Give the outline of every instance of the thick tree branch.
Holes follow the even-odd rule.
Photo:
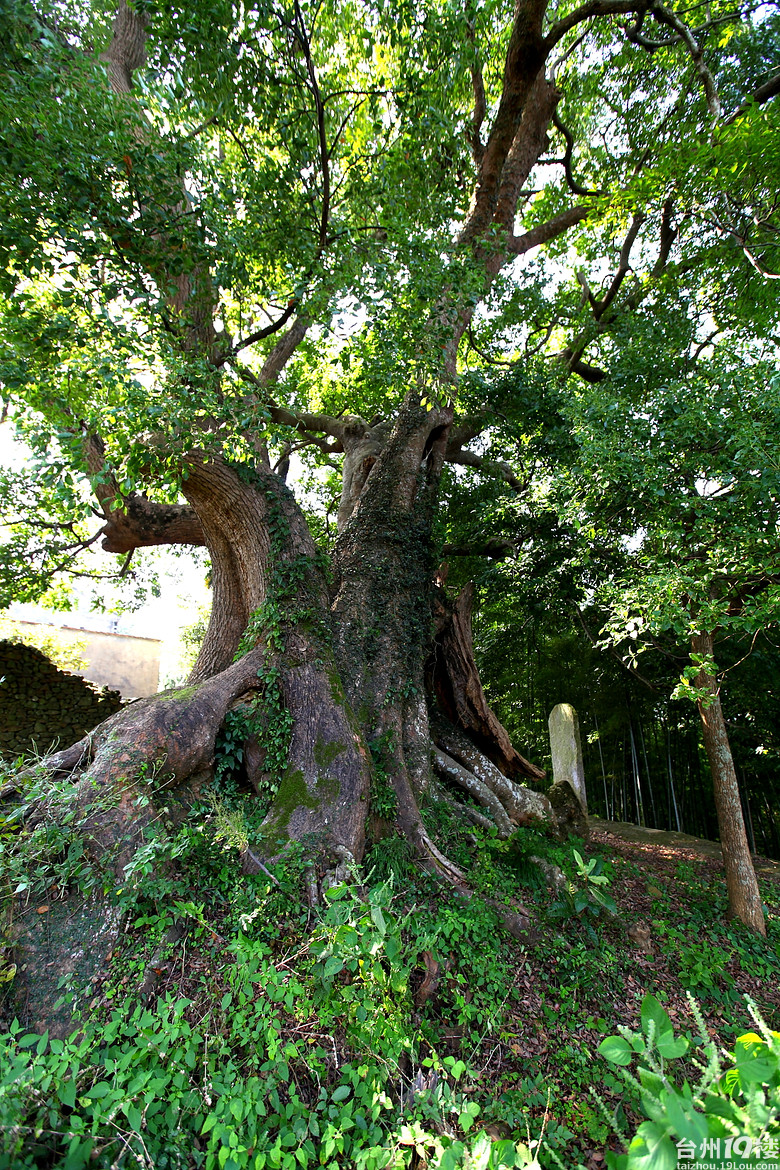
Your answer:
[[[560,213],[545,223],[538,225],[521,236],[512,236],[508,242],[508,249],[511,254],[520,255],[555,238],[582,221],[587,217],[590,208],[580,205]]]
[[[144,63],[146,56],[146,31],[149,19],[146,14],[138,14],[128,5],[127,0],[119,0],[117,11],[113,26],[111,42],[100,58],[106,65],[112,89],[118,94],[129,94],[132,89],[132,73]]]
[[[654,277],[659,277],[667,265],[671,248],[678,233],[677,229],[673,225],[672,219],[674,204],[673,198],[669,197],[664,203],[662,212],[659,253],[652,271]]]
[[[184,544],[200,546],[206,544],[199,519],[193,509],[186,505],[167,505],[154,502],[136,493],[123,495],[114,476],[106,468],[104,443],[98,435],[88,434],[84,441],[85,460],[92,479],[93,492],[98,500],[105,523],[97,535],[103,537],[102,547],[106,552],[127,553],[139,547],[154,547],[162,545]]]
[[[464,416],[455,420],[449,432],[447,450],[456,450],[483,432],[490,424],[490,418],[486,410],[475,415]]]
[[[335,418],[329,415],[294,411],[277,403],[267,395],[268,380],[264,379],[262,373],[258,376],[244,366],[234,363],[233,367],[238,375],[257,389],[260,393],[255,400],[256,404],[266,410],[274,422],[291,428],[314,442],[319,435],[326,434],[339,441],[343,439],[346,430],[352,420]],[[332,452],[340,451],[340,446],[332,446],[327,449]]]
[[[482,238],[490,227],[497,206],[505,162],[515,140],[519,118],[531,90],[543,66],[547,51],[540,31],[548,0],[528,0],[517,3],[505,61],[501,98],[483,154],[471,208],[460,236],[460,243],[471,243]]]
[[[193,508],[187,505],[166,505],[153,502],[140,495],[133,494],[123,499],[123,509],[113,511],[102,530],[103,539],[102,546],[105,551],[113,553],[131,552],[138,547],[156,547],[164,545],[179,545],[204,546],[206,542],[201,524]]]
[[[644,49],[651,54],[663,47],[669,47],[677,43],[677,37],[670,37],[660,41],[652,40],[644,35],[641,31],[646,12],[637,12],[633,25],[626,26],[625,33],[628,41]]]
[[[492,538],[485,541],[475,543],[458,545],[448,544],[443,545],[441,550],[442,557],[461,557],[482,556],[497,560],[504,560],[517,554],[517,546],[511,541],[498,538]]]
[[[581,356],[573,354],[567,360],[569,371],[576,374],[589,384],[596,384],[605,380],[608,376],[607,372],[600,368],[582,360]]]
[[[596,319],[600,320],[615,298],[624,280],[630,269],[630,254],[639,232],[646,219],[645,213],[638,213],[633,216],[631,225],[622,245],[617,270],[604,297],[593,304],[593,309]]]
[[[293,299],[279,318],[268,325],[255,331],[235,343],[231,350],[231,356],[235,356],[243,350],[276,333],[283,328],[291,319],[295,313],[297,302]]]
[[[516,476],[511,466],[507,462],[488,459],[467,449],[460,449],[452,450],[448,448],[444,455],[445,462],[447,462],[470,467],[503,480],[516,492],[522,492],[525,486]]]
[[[494,220],[504,228],[508,235],[512,236],[519,194],[532,170],[547,146],[547,130],[560,97],[559,91],[540,73],[529,91],[518,127],[503,167]]]
[[[762,105],[780,93],[780,72],[756,89],[752,95],[747,99],[724,121],[724,125],[729,125],[746,112],[751,105]]]
[[[289,329],[277,342],[267,357],[261,370],[260,377],[260,384],[267,385],[275,382],[306,334],[311,323],[307,317],[302,314],[295,319]]]
[[[715,82],[711,72],[704,61],[702,49],[694,37],[689,27],[670,9],[661,4],[654,3],[650,11],[655,19],[673,29],[687,47],[695,68],[703,87],[709,111],[714,120],[719,120],[722,110]]]
[[[756,104],[761,105],[780,93],[780,72],[764,84],[756,89],[750,100]]]
[[[544,48],[547,53],[558,43],[567,32],[581,23],[601,16],[626,15],[644,12],[650,7],[650,0],[638,3],[634,0],[589,0],[567,16],[554,24],[544,39]]]

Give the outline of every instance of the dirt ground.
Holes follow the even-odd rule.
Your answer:
[[[594,817],[589,817],[589,827],[593,833],[605,833],[640,846],[649,846],[654,851],[658,849],[669,849],[677,853],[683,849],[699,856],[716,860],[722,865],[721,847],[719,843],[677,832],[647,828],[628,823],[609,821]],[[780,881],[780,862],[754,855],[753,859],[756,872],[762,876]],[[646,853],[648,849],[639,849]]]

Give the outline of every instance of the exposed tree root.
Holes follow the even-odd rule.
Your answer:
[[[476,792],[484,790],[490,792],[502,809],[508,835],[511,830],[510,825],[518,826],[538,822],[555,823],[556,818],[549,800],[543,794],[535,792],[505,775],[463,732],[438,714],[431,722],[432,735],[438,750],[460,767],[461,771],[456,775],[453,770],[448,776],[468,791],[464,777],[474,777],[467,782],[475,789],[470,793],[483,804]]]
[[[507,839],[513,831],[513,827],[501,801],[476,775],[453,759],[439,748],[434,746],[433,755],[433,766],[438,774],[455,784],[472,797],[491,814],[500,838]]]
[[[430,783],[428,791],[434,800],[445,805],[458,815],[464,817],[476,826],[485,830],[489,830],[495,827],[494,821],[474,807],[456,800],[445,788],[441,783],[434,779]]]
[[[469,900],[474,897],[481,898],[469,885],[465,874],[440,851],[425,831],[421,836],[419,842],[426,854],[425,864],[427,868],[441,878],[454,889],[455,894]],[[505,929],[514,937],[520,939],[528,938],[532,927],[530,912],[519,902],[513,899],[513,906],[509,907],[497,899],[483,898],[484,902],[493,909]]]

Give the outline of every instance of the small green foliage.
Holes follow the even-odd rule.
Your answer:
[[[244,768],[246,744],[250,738],[255,738],[263,769],[261,776],[254,777],[262,807],[267,810],[271,803],[286,769],[292,725],[292,718],[284,703],[281,692],[279,669],[272,666],[262,671],[260,688],[252,700],[236,706],[228,712],[215,742],[214,788],[221,795],[230,799],[237,798],[239,785],[245,778]]]
[[[236,795],[237,783],[244,757],[245,740],[254,732],[251,716],[247,713],[246,707],[229,710],[216,738],[214,750],[214,778],[213,782],[215,790],[226,795]]]
[[[210,803],[212,809],[215,829],[214,834],[215,840],[223,842],[225,849],[235,849],[242,853],[249,847],[249,832],[242,808],[236,807],[230,807],[212,795]]]
[[[373,766],[371,778],[371,810],[377,815],[388,820],[394,820],[398,809],[397,797],[389,779],[388,768],[388,755],[392,750],[392,738],[391,733],[387,732],[369,743]]]
[[[298,946],[295,968],[264,939],[250,937],[260,914],[274,914],[269,886],[253,913],[245,913],[227,947],[219,987],[207,977],[208,1013],[187,996],[165,995],[150,1009],[121,1001],[63,1041],[26,1033],[16,1022],[0,1041],[0,1128],[4,1135],[3,1165],[26,1170],[45,1164],[59,1170],[106,1170],[124,1156],[147,1165],[180,1170],[248,1170],[354,1166],[366,1170],[408,1165],[411,1152],[442,1168],[538,1166],[534,1153],[540,1143],[504,1139],[494,1145],[483,1131],[485,1108],[478,1091],[476,1071],[464,1060],[421,1046],[412,1023],[411,975],[419,957],[414,908],[402,906],[391,882],[367,890],[345,884],[330,889],[308,945]],[[208,934],[207,905],[191,898],[174,898],[170,914]],[[164,922],[140,915],[133,926],[159,934]],[[336,1035],[343,1055],[334,1061]]]
[[[404,835],[394,834],[383,838],[372,846],[366,860],[369,872],[367,877],[371,880],[383,881],[392,880],[397,884],[412,877],[414,870],[412,847]]]
[[[26,901],[52,892],[63,897],[72,887],[89,894],[103,885],[103,871],[87,856],[82,835],[83,813],[78,806],[76,788],[69,779],[51,780],[43,774],[37,776],[26,773],[23,788],[23,801],[3,814],[0,841],[0,885],[11,897],[20,897]],[[34,823],[29,828],[26,823],[34,814]]]
[[[588,919],[606,915],[615,915],[617,907],[614,899],[602,889],[610,880],[602,871],[604,865],[600,858],[592,858],[586,863],[577,849],[572,850],[576,871],[576,879],[567,878],[561,890],[561,897],[548,907],[548,915],[554,919],[575,919],[581,922],[590,936],[595,940],[595,935]]]

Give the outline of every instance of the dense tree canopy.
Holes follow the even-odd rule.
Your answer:
[[[525,818],[563,816],[518,783],[541,773],[518,754],[485,701],[472,655],[468,593],[447,591],[440,563],[512,555],[533,574],[543,560],[567,602],[586,590],[648,627],[683,626],[695,643],[732,620],[761,625],[776,606],[776,468],[769,443],[778,410],[768,371],[776,347],[778,252],[777,14],[773,5],[665,4],[644,0],[438,4],[202,4],[68,5],[6,0],[3,52],[0,259],[4,409],[36,454],[30,474],[6,474],[3,598],[42,596],[80,549],[97,540],[125,560],[144,545],[207,545],[215,607],[188,689],[127,709],[87,741],[52,758],[51,768],[75,770],[85,808],[102,792],[117,802],[94,822],[98,841],[121,839],[120,866],[145,820],[136,803],[138,776],[156,760],[182,794],[197,791],[213,764],[215,736],[238,699],[246,705],[249,782],[274,796],[245,865],[292,837],[316,840],[322,864],[363,853],[368,810],[409,837],[418,859],[465,889],[466,877],[431,843],[418,810],[434,762],[445,783],[460,785],[503,833]],[[284,483],[293,456],[320,504],[297,502]],[[711,656],[702,642],[696,662],[700,695],[716,691]]]

